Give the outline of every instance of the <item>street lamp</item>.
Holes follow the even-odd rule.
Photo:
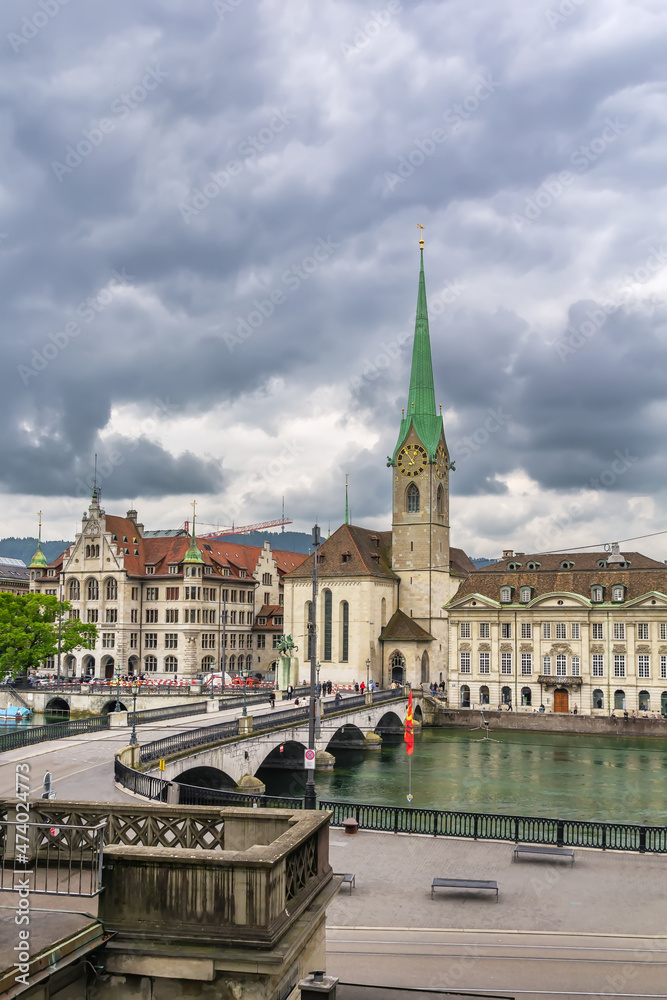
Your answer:
[[[246,667],[242,667],[240,672],[243,682],[243,707],[242,714],[244,717],[247,716],[247,695],[246,691],[247,679],[249,675],[249,672]]]
[[[311,751],[315,749],[316,715],[317,640],[317,602],[318,582],[317,578],[318,560],[318,550],[321,539],[319,527],[316,523],[312,530],[312,543],[314,552],[312,588],[312,624],[310,636],[310,701],[308,747]],[[304,804],[305,808],[314,810],[316,806],[316,793],[314,777],[314,769],[309,768],[305,789]]]
[[[371,662],[369,658],[367,658],[366,663],[366,669],[367,673],[366,682],[366,690],[370,689],[369,688],[370,668],[370,662]]]
[[[116,699],[114,711],[118,713],[121,709],[119,697],[120,683],[120,675],[116,671]]]
[[[57,680],[60,684],[61,676],[61,658],[62,636],[62,619],[63,611],[62,607],[64,592],[65,574],[62,568],[61,569],[59,584],[59,604],[58,637],[57,670]]]
[[[130,745],[133,746],[137,745],[138,741],[136,731],[136,702],[138,687],[136,680],[134,680],[131,689],[133,697],[133,716],[132,731],[130,739]]]

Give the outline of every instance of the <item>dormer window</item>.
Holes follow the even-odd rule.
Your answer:
[[[261,616],[257,618],[257,625],[264,626],[267,624],[267,618],[263,616]]]
[[[533,561],[529,561],[526,566],[527,570],[532,571],[540,570],[539,569],[541,565],[539,562]]]
[[[126,543],[128,542],[128,540],[127,536],[123,536],[123,542]]]
[[[523,565],[519,562],[518,562],[513,561],[513,562],[508,563],[508,570],[514,571],[518,571],[521,567]]]
[[[155,567],[153,566],[146,566],[145,569],[146,575],[153,575],[154,573]],[[136,549],[134,554],[138,554]]]
[[[378,565],[380,561],[380,557],[379,553],[373,553],[372,552],[371,557]]]
[[[563,560],[560,565],[560,569],[564,571],[568,571],[574,568],[574,563],[569,560]]]
[[[596,585],[591,588],[591,601],[594,603],[600,603],[603,601],[604,591],[602,586]]]
[[[612,588],[612,602],[623,602],[625,598],[625,586],[621,585],[614,585]]]
[[[523,586],[520,590],[520,602],[526,604],[530,602],[532,595],[532,588],[528,586]]]
[[[607,565],[606,561],[603,559],[599,560],[598,560],[596,565],[598,569],[606,569]]]
[[[379,548],[380,543],[380,539],[379,536],[375,535],[370,535],[370,540]]]
[[[500,592],[500,599],[501,603],[511,603],[512,599],[512,588],[508,586],[506,587],[501,587]]]
[[[349,562],[351,558],[351,553],[349,552],[343,552],[341,558],[342,558],[342,562],[345,563]]]

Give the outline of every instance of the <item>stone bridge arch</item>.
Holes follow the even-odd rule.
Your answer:
[[[193,785],[200,788],[223,790],[234,790],[237,782],[226,772],[219,768],[207,765],[199,765],[183,771],[171,779],[181,785]]]
[[[114,698],[108,701],[103,704],[101,710],[101,714],[104,715],[110,714],[116,711],[116,699]],[[119,711],[128,711],[127,707],[122,700],[119,701],[120,707]]]
[[[336,730],[326,745],[326,750],[332,754],[336,750],[343,750],[347,749],[351,750],[364,749],[365,745],[365,735],[362,729],[356,723],[345,723]]]
[[[57,714],[63,717],[70,714],[70,704],[64,697],[54,697],[49,699],[45,706],[44,710],[45,714]]]

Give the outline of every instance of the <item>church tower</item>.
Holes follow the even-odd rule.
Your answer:
[[[450,576],[449,507],[449,473],[451,466],[445,438],[442,414],[436,408],[425,283],[422,239],[420,243],[420,267],[415,330],[407,407],[403,412],[396,447],[388,463],[392,469],[393,484],[392,549],[392,568],[400,578],[400,609],[434,635],[434,619],[440,619],[442,606],[456,590],[459,581]]]

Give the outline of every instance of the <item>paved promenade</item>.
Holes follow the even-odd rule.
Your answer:
[[[512,861],[512,844],[362,832],[350,837],[332,829],[330,857],[335,872],[355,872],[356,888],[351,895],[343,888],[328,910],[328,971],[344,981],[385,985],[505,992],[518,996],[667,996],[667,857],[577,850],[575,864],[537,860]],[[433,876],[497,880],[500,889],[498,904],[493,894],[439,890],[431,901],[430,884]]]

